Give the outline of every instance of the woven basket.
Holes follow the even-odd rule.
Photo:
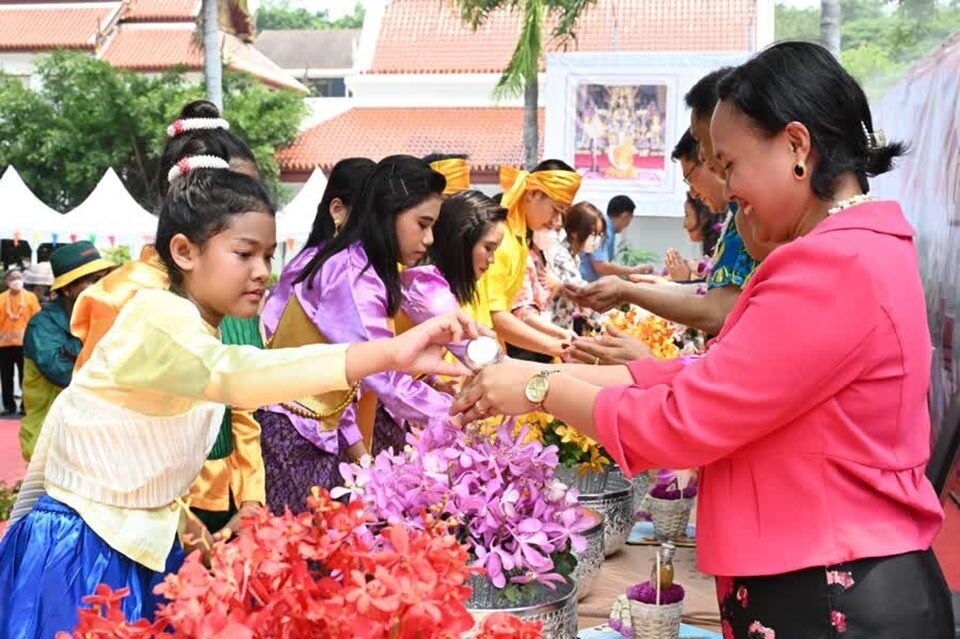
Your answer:
[[[666,605],[648,604],[630,600],[630,613],[634,639],[679,639],[683,602]]]
[[[684,498],[672,500],[659,499],[648,494],[644,505],[650,514],[655,534],[658,539],[665,540],[684,538],[688,524],[693,503],[693,498]]]

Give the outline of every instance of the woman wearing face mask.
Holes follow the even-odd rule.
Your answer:
[[[587,284],[580,273],[580,253],[592,253],[603,242],[604,222],[602,213],[593,205],[588,202],[580,202],[569,208],[564,217],[565,239],[553,250],[548,253],[550,267],[564,285],[581,286]],[[565,329],[575,329],[575,323],[591,330],[597,330],[600,326],[600,315],[592,310],[579,307],[562,294],[554,298],[552,309],[554,324]],[[583,322],[576,322],[579,317]],[[583,334],[582,328],[578,333]]]
[[[24,371],[23,346],[25,332],[30,319],[42,310],[36,294],[24,289],[24,279],[21,270],[13,268],[9,270],[5,277],[6,291],[0,294],[0,381],[2,387],[3,412],[0,417],[7,417],[25,414],[22,406],[18,409],[14,392],[14,370],[16,370],[22,391]]]
[[[551,338],[558,340],[566,347],[574,336],[573,330],[563,328],[553,323],[551,304],[562,286],[562,282],[550,268],[545,255],[548,251],[553,252],[557,247],[557,228],[533,232],[522,285],[513,302],[512,313],[530,327]],[[507,351],[510,356],[515,358],[540,362],[553,361],[553,356],[535,352],[508,344]]]
[[[955,632],[949,592],[931,546],[943,522],[942,506],[924,471],[930,456],[930,420],[927,402],[932,352],[914,233],[897,203],[870,197],[868,178],[888,172],[905,146],[888,142],[875,125],[863,90],[829,51],[812,43],[782,42],[765,50],[720,80],[711,131],[714,153],[725,175],[725,194],[752,223],[758,241],[780,244],[757,268],[704,358],[661,361],[646,358],[621,366],[561,366],[541,371],[528,363],[508,362],[486,368],[466,386],[454,408],[468,421],[480,415],[529,412],[531,402],[600,441],[628,475],[656,467],[702,467],[698,513],[698,568],[716,576],[724,637],[794,639],[954,639]]]

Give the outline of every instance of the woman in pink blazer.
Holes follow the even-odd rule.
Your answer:
[[[888,143],[875,130],[863,90],[826,50],[814,44],[788,42],[772,46],[721,80],[711,129],[713,150],[724,173],[727,195],[751,221],[759,241],[782,243],[758,268],[707,354],[698,360],[639,360],[627,366],[538,365],[509,361],[486,369],[466,386],[454,406],[467,421],[485,414],[527,412],[534,404],[598,438],[629,475],[654,467],[702,467],[698,523],[698,558],[701,571],[716,575],[725,639],[945,639],[954,635],[948,591],[930,545],[943,520],[938,498],[923,472],[929,456],[929,417],[926,403],[931,347],[913,232],[896,203],[872,201],[866,177],[886,172],[904,146]]]

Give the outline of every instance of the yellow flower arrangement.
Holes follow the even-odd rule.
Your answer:
[[[579,465],[579,473],[584,474],[591,472],[601,472],[603,467],[611,463],[609,457],[603,452],[601,447],[594,439],[584,435],[575,429],[558,420],[553,420],[551,424],[553,428],[554,435],[559,438],[558,446],[561,450],[561,464],[567,459],[571,462]],[[564,445],[575,447],[576,451],[573,455],[563,454]]]
[[[528,443],[532,441],[544,442],[544,434],[553,418],[548,414],[540,412],[531,412],[517,417],[514,424],[513,435],[518,436],[525,426],[529,430],[522,443]],[[476,427],[479,433],[488,437],[492,440],[496,439],[497,433],[504,421],[504,416],[493,416],[477,422]]]
[[[677,326],[658,316],[650,314],[641,315],[637,307],[632,307],[627,311],[615,310],[609,315],[608,324],[644,343],[657,359],[673,359],[680,356],[682,350],[676,345]]]

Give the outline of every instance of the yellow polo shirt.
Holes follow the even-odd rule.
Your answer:
[[[512,207],[507,220],[507,231],[502,242],[495,252],[494,262],[480,280],[478,286],[486,291],[488,312],[511,312],[513,299],[522,287],[529,251],[526,240],[527,228],[525,217],[518,207]]]

